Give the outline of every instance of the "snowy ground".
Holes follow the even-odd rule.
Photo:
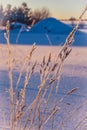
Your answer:
[[[57,117],[55,123],[55,129],[57,126],[57,130],[87,130],[87,56],[87,47],[73,47],[72,51],[68,58],[66,60],[63,67],[63,72],[61,78],[60,86],[59,88],[58,100],[63,98],[64,96],[67,92],[68,91],[74,88],[77,88],[77,90],[73,93],[65,97],[63,101],[59,104],[60,110],[57,115]],[[5,115],[9,115],[9,98],[8,93],[5,91],[9,88],[8,71],[8,65],[7,56],[8,58],[7,52],[8,54],[7,46],[2,44],[0,44],[0,130],[3,130],[5,125],[7,125],[5,121]],[[38,64],[37,69],[31,80],[31,86],[34,86],[30,89],[28,89],[27,93],[29,97],[30,101],[32,95],[32,99],[37,92],[38,90],[38,88],[34,85],[38,86],[39,80],[40,80],[38,74],[38,68],[41,62],[44,55],[47,57],[48,57],[50,51],[52,54],[52,63],[61,49],[61,47],[53,46],[37,46],[37,47],[33,55],[32,62],[31,60],[32,64],[36,59],[38,62]],[[13,59],[13,65],[14,75],[13,73],[14,81],[13,80],[14,86],[15,86],[17,79],[18,74],[23,63],[23,60],[28,52],[30,51],[31,46],[12,45],[11,47],[11,51]],[[46,126],[48,127],[44,130],[50,130],[50,126]],[[7,118],[6,116],[6,121],[9,120],[9,116]],[[54,92],[52,95],[54,96]],[[22,79],[24,78],[23,76]]]
[[[87,28],[79,30],[83,32],[78,31],[76,35],[75,36],[75,40],[74,45],[76,45],[72,47],[72,51],[68,57],[65,61],[63,66],[61,78],[59,88],[58,94],[55,95],[55,94],[54,90],[52,93],[51,100],[49,104],[50,109],[53,105],[53,97],[55,97],[56,96],[58,100],[57,104],[60,109],[55,117],[54,128],[54,130],[87,130],[87,56]],[[52,58],[51,64],[53,64],[55,60],[55,59],[62,47],[56,45],[63,45],[67,36],[69,33],[69,27],[60,22],[55,20],[56,19],[48,19],[48,21],[45,20],[38,24],[33,28],[33,30],[37,31],[32,33],[28,32],[24,32],[26,31],[20,32],[20,30],[19,29],[15,29],[10,32],[10,40],[13,45],[11,45],[11,50],[13,74],[13,86],[15,87],[17,82],[18,76],[22,67],[23,66],[26,55],[30,52],[31,48],[31,44],[35,42],[37,44],[36,49],[33,54],[33,55],[31,62],[31,66],[37,59],[37,65],[34,73],[30,80],[29,87],[27,88],[26,99],[26,103],[31,103],[35,97],[38,91],[38,86],[40,83],[40,76],[38,71],[43,58],[45,55],[46,59],[47,59],[50,52],[51,52]],[[5,128],[9,126],[8,122],[10,117],[10,111],[9,95],[8,91],[9,87],[8,68],[8,50],[5,39],[4,38],[4,30],[0,29],[0,43],[4,43],[0,45],[0,130],[8,130],[10,129]],[[23,87],[24,81],[24,72],[19,86],[20,90]],[[51,127],[49,122],[43,130],[51,130],[52,126]],[[73,89],[77,90],[70,94],[69,93],[66,97],[66,93]],[[64,29],[66,29],[66,31],[63,35]],[[42,31],[41,33],[37,33],[38,31]],[[61,33],[60,35],[60,31],[61,29]],[[50,33],[49,31],[50,28]]]
[[[65,22],[68,24],[63,23],[63,22],[58,20],[54,18],[48,18],[43,20],[42,20],[34,25],[34,27],[33,25],[29,31],[23,30],[23,27],[19,28],[16,28],[10,31],[10,42],[13,44],[17,43],[15,44],[32,45],[34,42],[38,45],[53,45],[57,46],[59,45],[63,45],[68,34],[72,31],[72,27],[69,26],[69,21]],[[84,22],[84,28],[81,28],[76,32],[75,37],[74,46],[87,46],[87,22]],[[6,43],[6,40],[4,38],[4,32],[6,31],[2,29],[4,28],[0,28],[0,43]],[[15,25],[17,24],[16,22]]]

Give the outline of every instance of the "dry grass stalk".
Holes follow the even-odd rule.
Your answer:
[[[74,129],[74,130],[78,130],[82,123],[86,120],[87,120],[87,116],[83,118]],[[84,128],[86,127],[84,126],[83,130],[86,130]],[[84,123],[84,125],[85,125],[85,124]]]
[[[50,115],[44,116],[42,115],[46,115],[47,112],[49,108],[49,101],[52,94],[54,88],[56,88],[56,93],[58,92],[59,82],[60,84],[60,79],[62,72],[62,67],[65,60],[68,56],[70,53],[72,49],[70,47],[74,41],[74,36],[76,31],[77,31],[79,23],[82,17],[87,9],[87,6],[84,12],[83,10],[83,12],[79,18],[79,21],[75,28],[72,31],[68,36],[66,39],[65,43],[53,64],[51,64],[51,54],[50,52],[47,62],[45,57],[44,55],[43,60],[40,67],[40,71],[41,83],[40,83],[38,92],[35,98],[32,103],[28,106],[27,111],[28,112],[26,117],[25,120],[23,128],[22,125],[22,121],[23,117],[26,112],[24,109],[26,107],[25,100],[26,91],[28,84],[29,81],[31,77],[34,72],[36,64],[36,62],[34,63],[32,67],[30,67],[30,63],[33,53],[36,48],[34,44],[31,50],[27,55],[25,58],[24,63],[21,70],[17,81],[16,88],[17,90],[15,94],[16,98],[16,100],[15,102],[14,96],[13,86],[12,77],[12,73],[11,56],[11,52],[9,38],[9,22],[7,22],[6,29],[5,38],[7,42],[8,48],[8,59],[9,71],[10,91],[11,110],[10,121],[10,130],[13,130],[18,127],[18,123],[19,124],[20,130],[26,130],[28,123],[29,125],[28,129],[31,130],[34,126],[35,123],[37,123],[38,127],[39,130],[42,130],[44,126],[48,123],[49,120],[53,118],[54,120],[54,115],[56,114],[59,109],[56,105],[56,103],[57,99],[56,99],[52,110],[49,110]],[[24,86],[22,90],[18,91],[18,87],[20,82],[21,77],[26,66],[27,66],[27,68],[25,78]],[[73,89],[67,92],[67,95],[71,94],[72,92],[76,91],[76,88]],[[48,90],[50,90],[50,91],[47,97],[46,95]],[[42,110],[43,105],[45,105],[43,109]],[[56,86],[56,81],[58,82]],[[15,103],[15,106],[14,104]]]
[[[57,110],[58,112],[58,108],[56,107],[54,107],[51,113],[47,118],[44,123],[44,126],[50,119],[50,117],[51,119],[53,115],[56,114]]]
[[[22,75],[25,67],[27,63],[28,65],[32,57],[32,55],[33,53],[36,48],[35,44],[33,44],[33,45],[30,52],[27,54],[24,60],[23,66],[22,67],[17,81],[16,87],[17,89]]]
[[[42,81],[39,87],[39,91],[33,103],[33,105],[32,105],[31,109],[32,109],[32,112],[37,104],[37,103],[39,101],[39,99],[42,99],[42,97],[40,98],[42,91],[44,89],[46,82],[49,80],[52,73],[52,71],[55,71],[55,75],[53,75],[53,77],[57,77],[62,67],[64,60],[66,59],[70,52],[71,52],[71,49],[69,51],[68,48],[69,46],[71,46],[72,43],[73,42],[73,38],[75,33],[77,29],[77,27],[75,29],[73,29],[73,31],[70,34],[66,40],[65,44],[64,44],[64,46],[61,52],[59,53],[58,57],[55,63],[52,66],[50,70],[50,71],[47,72],[47,73],[43,73],[44,72],[46,71],[47,66],[49,66],[46,64],[46,62],[45,62],[45,57],[43,58],[43,64],[41,65],[41,67],[45,66],[45,68],[43,72],[42,71],[40,71],[41,72],[41,74],[43,73],[44,76],[43,76],[44,78],[42,78]],[[60,58],[60,63],[57,62],[59,61]],[[46,91],[45,91],[44,95],[45,95]],[[60,76],[59,76],[59,79],[60,79]],[[29,114],[29,117],[30,117],[30,114]],[[47,122],[49,118],[46,121]],[[42,102],[43,100],[42,101],[40,100]],[[58,68],[56,69],[56,68]],[[41,103],[40,104],[41,105]],[[45,65],[46,65],[46,66]],[[54,80],[55,81],[55,80]],[[74,90],[73,91],[74,91]],[[28,123],[28,122],[27,123]]]
[[[38,130],[42,130],[41,127],[41,115],[40,106],[38,109]]]
[[[8,65],[9,77],[10,87],[9,91],[10,93],[10,106],[11,104],[10,108],[11,106],[11,110],[10,115],[11,113],[10,118],[10,130],[14,130],[14,97],[13,84],[12,73],[12,69],[11,56],[11,51],[9,37],[10,29],[10,25],[9,21],[7,21],[6,26],[6,33],[4,33],[5,38],[7,42],[8,50]]]
[[[28,84],[28,83],[31,77],[34,72],[35,68],[37,62],[35,62],[30,69],[30,66],[27,67],[27,71],[25,77],[24,86],[22,90],[20,91],[19,92],[19,100],[17,97],[16,103],[16,107],[17,105],[16,110],[16,121],[17,123],[19,119],[20,123],[20,127],[22,123],[22,119],[24,115],[26,112],[24,112],[25,107],[26,109],[25,98],[26,91]]]
[[[65,99],[65,96],[66,98],[68,94],[69,95],[76,91],[78,88],[74,88],[70,90],[60,99],[60,103],[61,102]]]
[[[19,105],[16,106],[18,106],[16,112],[17,110],[17,115],[20,119],[23,113],[23,109],[24,109],[26,105],[25,104],[25,97],[26,91],[28,84],[29,81],[33,73],[37,62],[35,62],[31,69],[32,70],[27,70],[25,78],[24,88],[20,91],[21,99],[20,104],[20,108]],[[18,100],[17,99],[17,104],[18,104]],[[19,107],[20,109],[21,110],[18,109]],[[28,67],[28,69],[29,69],[29,68]],[[19,111],[20,111],[20,112],[19,113]]]
[[[51,57],[51,53],[49,53],[49,56],[47,62],[45,57],[44,55],[43,60],[40,67],[40,78],[42,82],[44,78],[45,79],[47,74],[50,70]]]

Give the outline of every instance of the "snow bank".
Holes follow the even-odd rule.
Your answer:
[[[68,35],[72,30],[72,28],[60,21],[54,18],[47,18],[43,20],[34,25],[30,30],[31,31],[23,31],[20,29],[14,29],[10,31],[10,40],[11,44],[15,44],[32,45],[34,43],[36,43],[38,45],[51,45],[56,46],[63,45],[65,41],[65,40]],[[85,33],[84,33],[82,29],[81,31],[77,31],[75,35],[75,41],[73,45],[76,46],[87,46],[87,33]],[[0,33],[0,43],[4,43],[5,44],[6,42],[4,38],[4,34],[5,30],[1,30]],[[86,32],[86,28],[85,31]]]
[[[53,34],[68,34],[72,29],[72,28],[65,24],[56,19],[51,17],[52,18],[48,18],[44,19],[37,23],[31,28],[30,33],[40,33]]]

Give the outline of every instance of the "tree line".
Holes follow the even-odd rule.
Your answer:
[[[10,23],[15,22],[19,22],[27,25],[30,26],[32,25],[32,22],[34,24],[39,21],[50,16],[50,12],[48,8],[45,7],[41,9],[35,9],[33,12],[32,9],[28,7],[27,3],[23,2],[19,7],[12,7],[12,5],[8,4],[5,9],[4,9],[2,5],[0,5],[0,20],[2,23],[2,25],[5,25],[7,20],[11,21],[10,22]]]

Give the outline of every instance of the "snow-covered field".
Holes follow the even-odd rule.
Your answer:
[[[63,70],[59,87],[59,91],[57,96],[58,100],[62,99],[67,92],[68,91],[74,88],[77,88],[77,90],[71,94],[65,97],[61,103],[59,105],[60,109],[57,115],[55,122],[55,126],[54,130],[56,128],[60,130],[64,129],[65,130],[85,130],[87,129],[86,125],[87,109],[87,70],[87,47],[73,47],[71,53],[64,63]],[[7,52],[8,54],[7,46],[2,44],[0,46],[0,130],[2,130],[4,129],[4,125],[5,127],[8,119],[9,121],[9,117],[6,117],[6,121],[5,122],[5,116],[9,115],[9,96],[7,92],[5,91],[9,88],[8,71],[8,60],[7,62],[8,57]],[[32,76],[30,86],[32,86],[32,89],[31,87],[27,89],[27,100],[31,100],[31,96],[33,98],[36,93],[37,93],[38,89],[39,88],[37,88],[40,81],[38,73],[38,69],[40,66],[40,62],[41,64],[44,54],[47,58],[50,52],[52,53],[52,64],[55,58],[58,54],[61,49],[61,47],[53,46],[37,46],[37,47],[34,53],[31,61],[32,63],[36,60],[38,61],[37,68],[35,74]],[[11,47],[11,51],[13,59],[13,71],[14,69],[13,76],[13,82],[14,86],[15,86],[20,69],[23,64],[23,60],[28,52],[30,51],[31,47],[32,46],[16,45],[12,45]],[[50,126],[49,124],[45,130],[51,130]],[[52,96],[55,96],[55,93],[53,92]],[[24,80],[24,77],[22,77],[22,80]],[[21,82],[21,86],[23,86],[22,84]],[[52,102],[52,97],[51,100]]]
[[[56,104],[58,107],[58,111],[54,118],[54,125],[52,129],[51,121],[42,129],[45,130],[87,130],[87,56],[87,29],[83,29],[79,31],[78,30],[76,35],[75,36],[75,40],[74,45],[70,54],[66,60],[64,62],[62,69],[62,73],[59,86],[58,93],[56,94],[53,88],[52,94],[50,98],[49,109],[53,109],[52,108],[54,104],[54,97],[57,97]],[[60,22],[50,18],[50,19],[42,21],[43,22],[39,23],[28,32],[20,32],[20,30],[19,29],[15,29],[10,32],[11,37],[10,38],[11,43],[15,43],[11,45],[11,59],[13,74],[12,78],[13,80],[13,87],[15,88],[19,74],[22,68],[29,53],[32,47],[33,46],[29,45],[35,42],[36,44],[36,48],[30,61],[28,65],[32,66],[33,65],[36,60],[37,62],[34,73],[31,77],[29,81],[29,85],[27,89],[26,96],[26,104],[28,103],[30,104],[34,99],[37,94],[39,88],[38,87],[40,83],[40,69],[43,59],[44,55],[47,61],[50,52],[51,54],[51,65],[54,64],[55,60],[59,53],[62,48],[62,46],[56,46],[59,45],[63,45],[64,42],[67,36],[72,29],[64,24]],[[5,42],[4,35],[3,36],[4,32],[2,29],[0,32],[0,87],[0,130],[8,130],[10,117],[10,109],[9,94],[8,90],[9,88],[8,67],[8,48]],[[20,89],[23,88],[25,79],[25,72],[28,67],[29,66],[26,66],[23,72],[19,86]],[[36,126],[35,130],[38,130]],[[34,125],[37,126],[37,124]]]

